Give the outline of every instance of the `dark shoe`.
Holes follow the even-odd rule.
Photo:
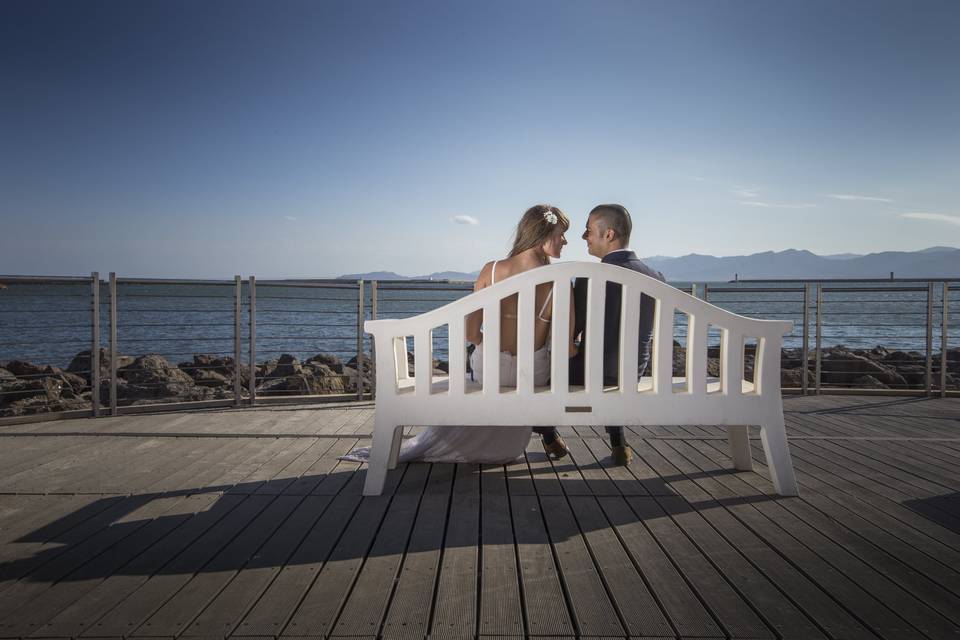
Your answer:
[[[611,458],[615,466],[626,466],[632,463],[633,457],[633,453],[632,449],[628,444],[623,446],[616,446],[612,447]]]
[[[546,441],[541,440],[544,450],[548,456],[554,459],[560,459],[567,455],[569,451],[561,437],[556,436],[552,442],[548,444]]]

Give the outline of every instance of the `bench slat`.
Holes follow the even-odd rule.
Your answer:
[[[402,336],[393,338],[394,358],[394,367],[396,372],[397,380],[402,381],[409,379],[408,361],[407,356],[406,337]]]
[[[641,296],[642,292],[636,285],[623,285],[620,336],[621,353],[619,378],[621,392],[632,395],[637,392],[639,335],[634,328],[639,326],[639,316]]]
[[[699,395],[704,395],[707,390],[707,344],[708,324],[707,320],[703,314],[689,315],[686,362],[686,374],[688,382],[688,392]]]
[[[655,366],[653,371],[654,385],[654,394],[672,393],[673,330],[674,306],[659,298],[657,305],[654,335],[653,339],[655,346],[653,357]]]
[[[518,298],[517,323],[517,392],[523,395],[533,394],[534,384],[534,334],[536,319],[534,318],[535,288],[529,288],[520,292]]]
[[[780,361],[782,338],[759,338],[754,365],[754,392],[758,394],[771,393],[780,394]]]
[[[723,329],[721,361],[721,390],[726,395],[740,395],[742,391],[743,372],[744,360],[743,356],[744,346],[744,336],[730,329]]]
[[[483,340],[481,344],[483,351],[483,395],[495,395],[499,393],[500,381],[499,359],[500,335],[500,298],[495,301],[487,304],[483,307]]]
[[[569,357],[570,305],[571,288],[569,281],[557,280],[554,283],[553,307],[551,333],[552,348],[551,377],[551,385],[553,393],[566,395],[568,393],[569,379],[568,361]]]
[[[465,328],[464,317],[459,314],[450,319],[448,327],[448,371],[450,382],[449,393],[459,395],[464,393],[464,384],[466,376],[465,355]]]
[[[593,277],[589,279],[586,327],[586,369],[585,374],[586,390],[589,395],[602,393],[603,387],[603,349],[604,317],[606,286],[606,279],[598,277]]]
[[[433,368],[431,330],[416,332],[414,339],[415,377],[415,396],[426,396],[430,394]]]

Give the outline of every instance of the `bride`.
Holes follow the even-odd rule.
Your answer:
[[[529,442],[531,429],[491,426],[477,427],[444,426],[428,428],[400,445],[399,461],[498,463],[510,462],[523,454]],[[541,204],[529,208],[518,223],[512,248],[507,258],[486,263],[478,276],[474,290],[478,291],[512,276],[550,263],[550,258],[559,258],[566,241],[564,234],[570,224],[566,215],[556,207]],[[534,358],[534,384],[539,386],[548,383],[550,371],[550,353],[548,348],[552,315],[552,284],[544,283],[537,286],[535,299]],[[502,386],[515,386],[517,367],[517,313],[518,295],[514,294],[500,302],[500,382]],[[483,362],[482,333],[483,311],[479,309],[466,317],[466,339],[475,345],[469,361],[476,380],[482,380]],[[540,430],[547,453],[559,456],[566,454],[566,447],[551,428]],[[341,459],[365,462],[369,459],[369,446],[351,451]],[[577,351],[571,340],[570,351],[571,357]],[[571,296],[571,333],[573,328]]]

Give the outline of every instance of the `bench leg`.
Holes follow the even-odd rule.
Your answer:
[[[363,496],[377,496],[382,494],[388,470],[393,441],[396,437],[396,432],[400,430],[395,425],[375,419],[373,438],[363,491]]]
[[[745,425],[730,425],[727,427],[730,450],[735,469],[741,471],[749,471],[753,469],[748,427]]]
[[[399,454],[403,438],[403,427],[395,427],[393,433],[393,437],[391,442],[391,446],[388,467],[391,470],[396,468],[398,464]]]
[[[761,425],[761,438],[771,478],[777,493],[783,496],[795,496],[799,494],[790,455],[781,406]]]

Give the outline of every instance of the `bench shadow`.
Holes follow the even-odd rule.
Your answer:
[[[960,492],[953,493],[925,498],[904,501],[903,505],[908,508],[938,525],[960,535]]]
[[[807,397],[798,395],[796,396],[784,396],[784,413],[794,413],[808,415],[851,415],[874,416],[886,416],[891,415],[884,409],[899,408],[909,411],[909,416],[913,419],[931,419],[960,421],[960,416],[952,417],[937,413],[928,415],[919,411],[929,407],[931,402],[936,402],[939,398],[913,397],[902,397],[885,399],[864,404],[852,403],[846,406],[828,407],[815,407],[807,408],[794,406],[802,401]]]
[[[40,546],[32,553],[0,565],[0,579],[36,582],[66,582],[106,578],[112,575],[169,575],[182,573],[175,559],[185,553],[206,557],[195,573],[282,566],[367,557],[397,553],[397,544],[365,544],[360,552],[350,540],[351,520],[365,511],[382,511],[399,499],[422,508],[431,489],[426,480],[454,483],[443,492],[451,495],[450,504],[473,515],[481,529],[485,517],[510,519],[511,499],[535,500],[540,509],[561,508],[577,524],[565,534],[548,531],[553,542],[599,529],[623,526],[701,509],[767,501],[781,497],[762,494],[689,503],[670,487],[671,482],[733,474],[732,469],[620,482],[609,478],[594,482],[547,471],[533,474],[524,462],[505,465],[403,464],[389,474],[385,495],[365,498],[360,493],[366,473],[365,467],[331,472],[325,475],[278,478],[270,481],[182,488],[170,491],[103,497],[58,518],[8,543]],[[620,501],[620,507],[600,521],[580,519],[570,505],[591,498]],[[458,536],[432,536],[435,542],[427,545],[415,535],[410,541],[408,551],[428,551],[476,544]],[[138,517],[138,513],[156,501],[183,497],[182,508],[154,517]],[[507,544],[537,539],[538,535],[515,528],[499,534]],[[311,548],[309,543],[320,531],[330,529],[339,541],[332,546]],[[261,547],[282,536],[288,549],[260,554]],[[249,527],[256,531],[257,543],[231,546]],[[209,497],[207,508],[193,512],[186,505],[192,497]],[[280,516],[271,521],[271,505],[286,499],[287,508],[277,510]],[[296,517],[300,523],[294,536],[282,530]],[[258,503],[246,515],[241,515],[241,506],[251,500]],[[582,471],[604,468],[598,463],[579,466]],[[404,483],[405,474],[422,474],[420,479]],[[502,468],[492,474],[494,487],[483,470]],[[156,571],[137,569],[151,564],[162,567]],[[176,545],[169,541],[174,534],[184,538]],[[536,488],[541,480],[551,485]],[[298,492],[291,487],[310,487]],[[406,537],[410,530],[396,534]],[[166,555],[150,559],[150,554]]]

